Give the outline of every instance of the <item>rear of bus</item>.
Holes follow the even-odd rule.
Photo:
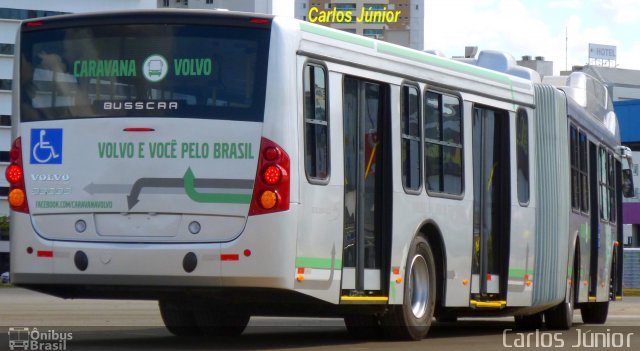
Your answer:
[[[291,227],[289,191],[290,158],[278,142],[263,137],[267,74],[272,18],[207,11],[182,10],[71,15],[24,22],[19,32],[13,124],[13,142],[7,176],[10,183],[12,278],[16,284],[63,296],[101,296],[105,287],[142,287],[153,287],[147,291],[152,298],[154,287],[196,286],[236,286],[285,287],[293,262],[269,247]]]

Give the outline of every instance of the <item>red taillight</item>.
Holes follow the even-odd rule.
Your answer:
[[[29,213],[28,205],[24,180],[24,173],[22,160],[21,143],[21,138],[17,138],[12,145],[10,153],[10,164],[7,168],[5,174],[6,178],[10,185],[8,200],[11,209],[18,212]]]
[[[26,25],[28,27],[38,27],[43,25],[44,23],[41,21],[36,21],[32,22],[27,22]]]
[[[257,18],[254,18],[250,19],[250,22],[256,24],[269,24],[269,20],[265,19]]]
[[[131,128],[124,128],[123,131],[126,132],[152,132],[156,130],[152,128],[140,127],[133,127]]]
[[[290,181],[289,179],[290,165],[290,160],[286,152],[279,146],[266,138],[262,138],[260,150],[256,177],[249,215],[257,215],[289,210]]]
[[[22,167],[19,166],[15,164],[12,164],[6,168],[6,177],[7,181],[11,184],[15,184],[19,182],[23,179],[23,172]]]
[[[282,173],[279,167],[275,165],[272,165],[267,167],[264,171],[263,176],[263,180],[269,185],[275,185],[280,181],[282,177]]]

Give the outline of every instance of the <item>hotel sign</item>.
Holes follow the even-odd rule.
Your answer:
[[[617,50],[616,46],[597,44],[589,43],[589,59],[594,59],[611,60],[615,61],[617,54]]]

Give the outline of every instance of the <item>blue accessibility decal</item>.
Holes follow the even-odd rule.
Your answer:
[[[63,136],[63,129],[59,128],[49,128],[47,129],[31,129],[31,151],[30,164],[62,164]]]

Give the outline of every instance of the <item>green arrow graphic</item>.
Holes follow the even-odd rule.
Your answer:
[[[253,195],[247,194],[238,194],[216,193],[201,193],[196,191],[194,186],[195,178],[190,166],[185,173],[183,179],[184,185],[184,189],[189,198],[196,202],[205,203],[222,203],[245,204],[249,204]]]

